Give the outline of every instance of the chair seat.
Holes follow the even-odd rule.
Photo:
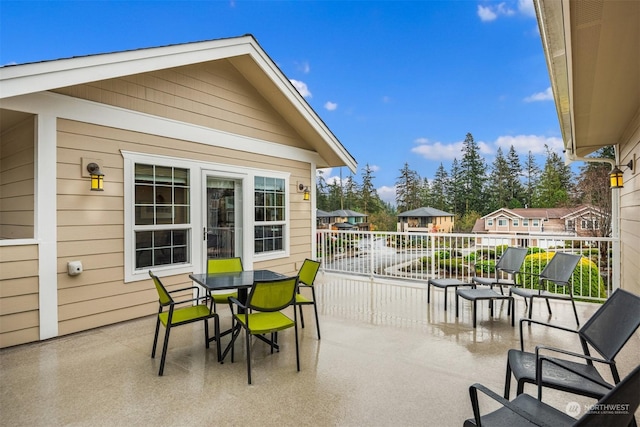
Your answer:
[[[457,295],[465,299],[472,301],[478,300],[497,299],[503,299],[507,300],[511,299],[511,297],[499,293],[491,289],[457,289]]]
[[[543,385],[581,395],[597,398],[604,396],[610,389],[588,380],[568,370],[554,364],[547,362],[542,362],[543,376]],[[508,363],[517,382],[536,383],[536,358],[534,353],[511,349],[508,353]],[[583,363],[553,358],[565,366],[582,374],[590,378],[594,378],[607,383],[594,366]]]
[[[214,316],[206,305],[197,305],[173,310],[172,325],[176,325],[203,319]],[[166,311],[159,314],[158,316],[162,324],[166,327],[167,325],[169,312]]]
[[[314,304],[314,301],[300,294],[296,294],[296,303],[299,304]]]
[[[228,298],[232,297],[233,298],[238,298],[238,293],[239,292],[235,291],[234,292],[226,293],[212,293],[211,296],[212,296],[215,303],[225,304],[228,303]]]
[[[546,404],[527,394],[521,394],[510,403],[531,415],[533,419],[543,422],[548,425],[553,425],[554,427],[569,426],[574,424],[576,420],[568,415]],[[537,425],[525,419],[503,406],[497,410],[481,417],[481,422],[482,426],[493,427],[512,427]],[[475,419],[467,419],[464,424],[465,427],[471,427],[476,426]]]
[[[526,298],[528,298],[532,296],[537,297],[549,298],[554,299],[568,299],[568,300],[572,299],[571,295],[566,294],[554,293],[543,290],[527,289],[516,287],[511,288],[511,293]]]
[[[275,332],[295,326],[295,322],[287,316],[280,312],[260,312],[258,313],[253,313],[249,314],[249,329],[251,334],[262,334]],[[236,317],[239,322],[246,326],[246,314],[237,314]]]

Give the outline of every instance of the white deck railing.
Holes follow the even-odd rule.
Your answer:
[[[317,259],[322,261],[322,268],[326,271],[398,280],[427,281],[432,278],[450,277],[468,281],[475,275],[484,276],[495,276],[494,264],[505,246],[528,247],[530,252],[522,267],[525,273],[539,273],[554,252],[564,252],[583,255],[583,259],[575,269],[572,279],[574,295],[579,299],[599,301],[604,300],[619,284],[620,256],[614,249],[620,248],[614,238],[585,238],[566,236],[482,234],[373,232],[317,230]],[[522,284],[527,287],[537,287],[535,276],[523,275],[525,279]],[[554,292],[567,292],[563,287],[549,289]]]

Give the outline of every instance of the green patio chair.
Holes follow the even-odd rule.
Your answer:
[[[216,258],[208,259],[207,268],[207,274],[216,273],[241,272],[243,268],[242,262],[240,257],[234,257],[230,258]],[[214,305],[219,303],[221,304],[225,304],[229,303],[229,297],[237,298],[239,292],[235,291],[228,292],[212,293],[211,296],[213,297]]]
[[[150,278],[152,278],[159,296],[159,306],[152,352],[150,357],[155,358],[157,344],[159,333],[160,323],[165,327],[165,334],[158,376],[163,375],[169,340],[170,334],[172,328],[178,326],[200,321],[204,321],[205,343],[207,350],[209,347],[209,338],[208,319],[213,318],[215,322],[215,339],[217,347],[217,351],[218,361],[221,357],[219,341],[219,327],[218,318],[213,308],[213,302],[206,306],[207,296],[200,296],[200,288],[196,286],[192,286],[169,291],[165,287],[159,278],[149,271]],[[184,300],[177,301],[170,295],[174,293],[197,290],[196,298],[191,298]],[[179,305],[186,305],[183,307],[176,307]],[[167,311],[164,310],[168,307]]]
[[[302,306],[305,305],[313,305],[315,316],[318,339],[321,339],[317,307],[316,302],[316,297],[315,293],[314,282],[320,266],[320,262],[309,259],[306,259],[303,264],[299,272],[299,280],[298,291],[296,295],[296,303],[299,307],[301,327],[305,328]],[[311,299],[301,293],[301,289],[308,288],[311,290]]]
[[[234,316],[234,332],[231,343],[231,362],[235,361],[233,347],[241,329],[245,329],[248,382],[251,385],[251,337],[254,336],[268,343],[271,347],[271,353],[279,347],[277,341],[278,332],[290,328],[294,328],[296,349],[297,371],[300,371],[296,302],[296,296],[298,284],[298,277],[294,276],[268,281],[256,281],[253,285],[245,304],[234,298],[229,299],[237,307],[238,311]],[[289,306],[293,306],[293,319],[281,312]],[[270,334],[270,339],[265,338],[265,334]]]

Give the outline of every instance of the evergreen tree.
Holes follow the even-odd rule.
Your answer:
[[[447,191],[449,184],[449,177],[441,162],[436,172],[435,176],[431,183],[431,206],[442,211],[448,211],[450,208],[447,198]]]
[[[529,151],[528,154],[524,169],[524,181],[525,179],[523,199],[525,207],[534,207],[533,203],[535,191],[539,181],[540,177],[540,169],[537,165],[534,157],[531,151]]]
[[[533,204],[537,207],[558,207],[567,206],[570,201],[570,196],[572,193],[572,174],[571,169],[567,166],[559,155],[551,150],[545,145],[547,157],[538,185],[534,194]]]
[[[499,146],[497,150],[495,159],[492,165],[487,185],[488,193],[488,211],[493,211],[502,208],[508,207],[508,204],[512,196],[510,187],[512,180],[509,165],[503,154],[502,150]]]
[[[462,172],[458,160],[454,158],[451,168],[449,183],[447,190],[447,197],[453,214],[461,217],[464,212],[465,199],[464,196],[464,189],[462,181]]]
[[[356,183],[352,174],[350,174],[345,180],[343,187],[344,201],[344,209],[358,210],[359,206],[358,205],[359,191],[358,184]]]
[[[460,166],[461,170],[461,183],[463,188],[464,204],[462,215],[468,211],[484,212],[486,209],[486,204],[484,194],[486,177],[485,172],[486,168],[484,160],[479,153],[479,148],[471,133],[467,133],[462,150],[463,154]]]
[[[523,206],[524,190],[521,180],[523,172],[519,157],[513,145],[511,145],[506,159],[508,164],[510,177],[509,184],[510,199],[508,205],[509,208],[518,208]]]
[[[419,198],[420,178],[417,172],[410,169],[408,163],[405,162],[404,166],[400,171],[400,175],[397,179],[395,184],[396,186],[396,202],[399,213],[418,208],[419,203]]]
[[[361,202],[362,213],[369,215],[380,211],[382,203],[373,184],[374,175],[372,170],[368,163],[367,163],[362,171],[362,179],[360,200]]]
[[[324,170],[317,170],[316,191],[316,205],[317,209],[323,210],[327,211],[328,207],[328,186],[324,177]]]
[[[431,191],[428,179],[424,177],[419,188],[419,205],[415,208],[431,206]]]

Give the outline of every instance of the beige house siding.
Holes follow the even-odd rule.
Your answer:
[[[64,334],[151,314],[157,310],[157,295],[150,280],[124,284],[124,163],[120,150],[186,158],[198,161],[249,167],[291,173],[289,193],[290,199],[290,257],[255,263],[254,268],[271,268],[283,273],[295,273],[296,265],[311,254],[311,204],[302,200],[302,195],[296,190],[296,182],[311,183],[310,164],[302,162],[265,156],[223,148],[207,146],[205,150],[201,144],[67,120],[58,120],[58,178],[57,182],[58,226],[58,243],[59,333]],[[89,192],[87,179],[81,176],[81,162],[83,157],[102,160],[105,177],[105,192]],[[67,273],[67,262],[81,259],[84,269],[83,274],[71,277]],[[169,285],[177,287],[190,283],[188,275],[182,274],[162,279]]]
[[[227,59],[108,80],[54,90],[55,92],[114,106],[241,135],[291,146],[306,148],[303,141],[295,131],[236,69]]]
[[[0,246],[0,348],[39,340],[38,271],[38,245],[21,245],[19,246]]]
[[[630,123],[624,139],[627,143],[621,145],[619,164],[626,164],[633,159],[635,164],[635,173],[625,169],[624,174],[624,188],[620,190],[621,244],[621,287],[636,294],[640,294],[640,250],[640,166],[637,162],[640,162],[640,110]]]
[[[26,239],[34,237],[34,151],[35,129],[34,119],[31,117],[8,129],[4,129],[0,137],[0,239]]]

